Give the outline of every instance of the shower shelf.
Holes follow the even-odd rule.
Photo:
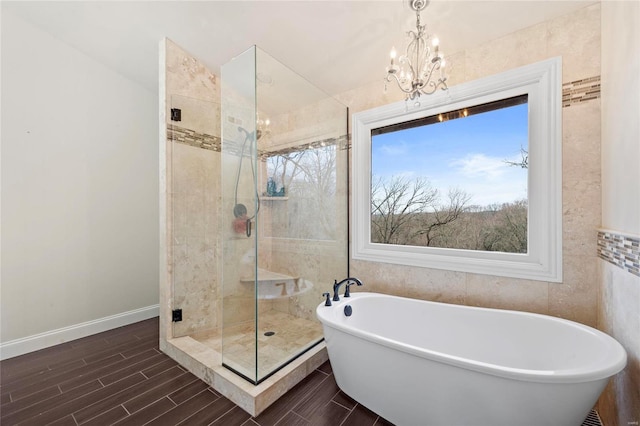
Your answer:
[[[299,295],[308,291],[314,287],[312,283],[299,277],[295,277],[275,272],[260,268],[258,268],[258,275],[257,279],[258,287],[258,299],[273,299],[290,297]],[[245,277],[240,279],[240,282],[246,284],[254,284],[256,279],[252,277]]]
[[[286,201],[290,198],[285,196],[283,197],[272,197],[266,196],[262,197],[262,196],[258,198],[262,201]]]

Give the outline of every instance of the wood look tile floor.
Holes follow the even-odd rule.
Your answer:
[[[356,402],[338,389],[329,362],[322,365],[265,411],[257,417],[252,417],[160,351],[158,347],[158,317],[0,362],[0,422],[2,426],[17,425],[148,425],[213,425],[228,426],[313,425],[378,426],[391,424]]]

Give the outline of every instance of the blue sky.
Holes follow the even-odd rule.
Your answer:
[[[438,188],[441,195],[446,195],[450,187],[457,187],[472,195],[470,204],[475,205],[509,202],[527,198],[527,170],[506,164],[504,160],[521,161],[520,147],[528,151],[528,104],[521,104],[484,113],[425,126],[372,136],[372,175],[387,178],[394,176],[404,176],[409,178],[426,177],[434,188]]]

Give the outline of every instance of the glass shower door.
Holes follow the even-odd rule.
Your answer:
[[[218,249],[218,202],[220,187],[220,104],[209,100],[172,95],[170,101],[169,122],[167,126],[168,137],[171,141],[170,212],[171,269],[172,289],[172,310],[178,315],[172,323],[173,337],[192,336],[198,338],[216,339],[220,323],[219,313],[220,309],[219,297],[218,266],[215,254]]]
[[[315,308],[322,300],[321,293],[330,290],[334,279],[345,278],[348,272],[347,229],[347,108],[259,49],[253,47],[223,66],[221,75],[222,103],[222,153],[223,313],[222,363],[254,383],[259,383],[322,340],[322,327],[315,317]]]
[[[250,49],[223,66],[221,71],[222,133],[221,169],[222,173],[222,221],[221,225],[222,245],[223,320],[222,327],[222,363],[255,384],[258,380],[257,369],[257,308],[256,285],[258,248],[259,202],[257,195],[257,175],[256,100],[255,86],[256,78],[255,49]]]

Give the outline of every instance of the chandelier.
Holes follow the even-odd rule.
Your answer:
[[[410,39],[405,55],[401,55],[396,61],[397,51],[393,48],[390,55],[390,64],[387,68],[386,82],[396,81],[399,87],[406,95],[406,99],[416,100],[422,94],[432,94],[439,88],[447,90],[446,79],[444,71],[445,61],[442,53],[439,48],[439,41],[437,37],[432,38],[425,31],[427,25],[421,25],[420,12],[428,6],[430,0],[409,0],[409,7],[416,12],[416,30],[406,32]]]

